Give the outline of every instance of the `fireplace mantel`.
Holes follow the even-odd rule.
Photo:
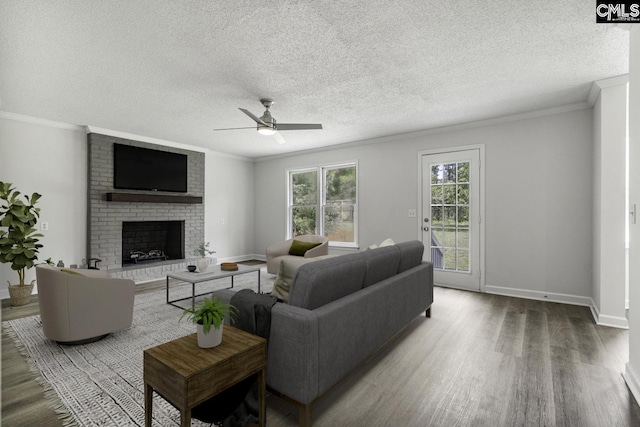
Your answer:
[[[203,198],[199,196],[181,195],[152,194],[117,192],[108,192],[106,195],[106,201],[111,202],[134,202],[157,203],[170,203],[193,204],[202,204]]]

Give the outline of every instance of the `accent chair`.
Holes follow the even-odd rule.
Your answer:
[[[267,247],[266,251],[267,271],[270,274],[277,274],[281,260],[288,257],[295,257],[298,255],[290,255],[291,246],[294,240],[301,242],[312,243],[318,243],[320,244],[306,251],[303,256],[305,258],[309,258],[328,255],[328,244],[329,240],[327,237],[318,235],[301,235],[294,238],[273,244]]]
[[[37,265],[36,270],[37,286],[41,320],[44,334],[48,338],[62,344],[78,344],[96,341],[116,331],[128,328],[132,325],[135,286],[132,280],[110,278],[105,270],[81,269],[66,269],[45,265]]]

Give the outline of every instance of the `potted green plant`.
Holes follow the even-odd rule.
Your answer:
[[[208,262],[207,255],[210,255],[216,253],[215,251],[209,249],[210,242],[206,242],[199,245],[193,252],[194,255],[200,256],[200,258],[197,262],[198,270],[201,273],[205,272],[208,266]]]
[[[236,307],[225,303],[221,300],[215,297],[210,299],[205,297],[204,301],[199,305],[195,307],[184,309],[181,319],[186,316],[191,321],[197,325],[197,336],[199,348],[209,348],[214,347],[220,344],[222,340],[223,323],[226,316],[229,316],[230,323],[234,320],[233,316],[237,315],[238,311]]]
[[[40,209],[35,206],[41,195],[34,192],[30,197],[25,194],[26,203],[19,198],[21,193],[12,187],[12,183],[0,182],[0,262],[11,264],[11,269],[18,272],[19,284],[9,284],[10,303],[15,306],[29,303],[35,280],[26,285],[25,280],[26,270],[34,266],[37,259],[38,252],[42,245],[38,243],[42,234],[38,233],[35,227],[39,218]]]

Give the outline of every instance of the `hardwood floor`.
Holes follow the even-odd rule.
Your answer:
[[[640,426],[640,409],[627,388],[621,375],[628,358],[628,331],[595,325],[588,308],[454,290],[436,287],[431,318],[417,317],[390,343],[328,392],[313,406],[313,424],[319,426]],[[2,331],[2,400],[3,424],[9,426],[63,426],[45,401],[42,391],[9,337]],[[297,426],[297,408],[272,395],[268,399],[268,426]],[[26,307],[2,309],[2,320],[37,314],[37,302]],[[139,286],[138,292],[147,292],[164,286],[164,281]]]

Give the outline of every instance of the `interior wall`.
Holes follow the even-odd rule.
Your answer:
[[[626,381],[633,393],[636,401],[640,403],[640,257],[640,218],[637,219],[635,224],[630,224],[629,231],[630,238],[629,271],[629,359],[624,376]],[[637,120],[640,116],[640,27],[632,26],[630,37],[629,82],[629,169],[630,192],[629,197],[630,206],[636,205],[636,212],[640,207],[640,120]]]
[[[593,125],[594,129],[593,142],[593,189],[594,187],[593,197],[593,275],[592,298],[594,302],[594,308],[599,311],[601,303],[601,294],[600,289],[602,269],[601,263],[601,234],[599,229],[602,218],[601,209],[602,202],[600,181],[602,178],[602,169],[601,165],[603,137],[602,136],[602,103],[601,98],[599,95],[593,107]]]
[[[0,181],[11,182],[22,194],[40,193],[42,197],[37,206],[41,208],[39,225],[47,221],[49,229],[40,240],[43,245],[38,258],[41,262],[50,257],[56,262],[62,259],[66,265],[74,263],[79,265],[86,254],[87,190],[87,147],[84,127],[42,122],[29,122],[14,119],[9,116],[0,115]],[[17,273],[10,269],[10,264],[0,264],[0,298],[8,298],[7,282],[16,283],[18,278]],[[27,270],[26,281],[35,280],[35,269]]]
[[[254,161],[209,152],[205,156],[205,241],[210,242],[210,248],[216,251],[215,257],[220,261],[237,261],[253,257],[254,239]]]
[[[41,241],[44,246],[40,252],[39,261],[51,257],[55,262],[62,259],[66,265],[80,264],[87,252],[87,207],[88,147],[85,127],[58,123],[0,112],[0,180],[13,183],[23,193],[40,192],[43,196],[38,205],[42,208],[41,220],[49,223],[50,230],[42,233],[46,236]],[[251,259],[254,246],[254,178],[253,161],[208,151],[205,155],[205,241],[209,241],[218,259]],[[6,264],[0,264],[0,283],[17,282],[17,274]],[[5,285],[0,285],[0,298],[8,298],[8,291]],[[35,270],[29,270],[26,277],[29,281],[35,279]],[[226,224],[220,224],[223,217]]]
[[[592,108],[581,109],[508,122],[436,132],[428,132],[385,139],[378,143],[335,147],[331,150],[261,160],[256,163],[256,189],[255,252],[263,255],[268,244],[284,239],[286,223],[286,169],[352,160],[359,160],[359,243],[362,248],[391,236],[396,242],[420,238],[418,219],[408,217],[408,209],[419,209],[418,182],[418,155],[420,151],[485,143],[486,208],[485,213],[486,286],[490,292],[517,294],[588,304],[591,296],[592,270]]]
[[[626,218],[625,203],[626,123],[627,93],[626,78],[614,78],[595,83],[601,92],[594,105],[594,151],[593,176],[594,202],[593,209],[594,217],[593,232],[594,236],[593,249],[593,284],[592,295],[596,317],[598,324],[627,328],[628,324],[625,313],[625,222]]]

